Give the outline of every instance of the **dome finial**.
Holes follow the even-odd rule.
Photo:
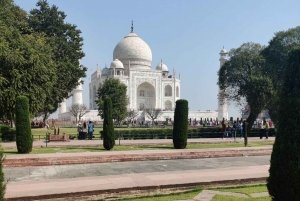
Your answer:
[[[133,32],[133,27],[134,29],[133,25],[133,21],[132,19],[131,26],[131,32]]]

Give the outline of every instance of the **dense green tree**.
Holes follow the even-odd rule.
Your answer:
[[[4,179],[5,179],[4,173],[3,170],[3,164],[4,160],[3,151],[2,147],[0,147],[0,201],[5,201],[4,197],[6,189],[6,183]]]
[[[283,80],[284,70],[287,65],[288,54],[292,49],[300,44],[300,26],[297,27],[293,28],[286,31],[281,31],[276,33],[274,37],[269,41],[269,45],[263,50],[261,54],[263,55],[266,60],[266,64],[264,68],[265,74],[270,77],[273,83],[274,87],[274,92],[272,97],[269,98],[272,100],[267,107],[269,109],[269,113],[273,121],[276,123],[278,119],[279,103],[279,90],[281,87]]]
[[[47,42],[52,48],[53,57],[55,64],[55,71],[57,79],[53,81],[53,87],[48,92],[48,96],[44,102],[44,106],[40,112],[44,112],[45,116],[56,111],[58,105],[63,99],[68,97],[73,89],[82,82],[79,78],[86,77],[85,73],[87,68],[82,66],[79,61],[84,55],[82,50],[83,38],[80,36],[81,32],[76,26],[65,22],[66,15],[63,11],[59,11],[57,6],[54,5],[50,6],[46,0],[41,0],[36,4],[39,9],[31,9],[29,16],[29,26],[36,32],[45,34],[47,37]]]
[[[18,96],[16,99],[16,110],[15,108],[16,114],[16,141],[18,152],[19,153],[30,153],[32,150],[32,142],[33,144],[32,138],[30,122],[29,113],[29,102],[27,97],[25,96]]]
[[[300,132],[299,128],[300,120],[300,79],[299,81],[300,73],[300,46],[290,52],[287,65],[284,71],[284,76],[279,98],[279,111],[280,115],[278,118],[278,130],[272,152],[269,172],[270,174],[267,185],[269,193],[274,201],[291,201],[298,200],[300,196],[300,182],[299,184],[300,176]]]
[[[265,59],[260,54],[264,47],[259,44],[251,43],[243,43],[239,48],[230,50],[229,55],[229,59],[220,69],[218,73],[219,77],[218,86],[226,92],[221,95],[226,98],[230,101],[234,101],[244,105],[246,101],[250,108],[250,114],[247,120],[249,128],[251,128],[258,115],[262,110],[266,108],[270,99],[269,97],[273,94],[273,87],[271,79],[267,76],[265,74],[262,70],[265,64]]]
[[[115,143],[115,136],[113,123],[112,114],[112,102],[110,98],[108,96],[104,101],[104,108],[103,113],[104,113],[103,132],[103,145],[106,150],[110,150],[114,147]]]
[[[178,149],[182,149],[186,148],[187,143],[187,139],[188,121],[188,101],[186,100],[181,99],[176,101],[176,106],[174,116],[173,136],[173,142],[174,148]]]
[[[121,83],[119,79],[107,78],[104,82],[100,84],[97,92],[97,96],[98,98],[97,102],[99,114],[101,115],[101,118],[104,118],[103,112],[104,104],[104,100],[108,97],[110,97],[112,101],[112,117],[113,119],[118,121],[118,123],[119,123],[126,118],[128,114],[127,111],[128,99],[126,93],[127,87],[125,84]]]
[[[43,107],[43,103],[46,98],[48,90],[52,88],[52,81],[55,80],[55,76],[52,57],[52,48],[47,44],[46,39],[43,34],[33,32],[29,27],[27,19],[27,13],[14,4],[9,0],[0,0],[0,73],[3,81],[0,84],[0,93],[3,93],[0,97],[0,105],[1,117],[5,116],[7,119],[12,120],[14,119],[16,97],[20,95],[28,96],[30,105],[29,110],[33,114]]]

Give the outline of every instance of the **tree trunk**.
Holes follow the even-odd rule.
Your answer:
[[[254,123],[254,122],[256,119],[258,115],[259,114],[255,114],[251,112],[250,113],[250,114],[247,119],[246,122],[247,120],[248,126],[248,131],[250,131]]]

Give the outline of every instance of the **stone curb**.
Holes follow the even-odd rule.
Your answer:
[[[36,196],[19,197],[13,198],[6,198],[5,201],[29,201],[34,200],[51,199],[68,197],[69,198],[74,197],[89,196],[103,194],[108,195],[105,197],[111,197],[115,198],[119,197],[124,193],[128,194],[132,191],[137,191],[144,192],[148,193],[149,191],[153,191],[161,189],[176,189],[183,188],[187,190],[189,189],[198,188],[222,186],[237,185],[243,185],[251,183],[265,183],[267,178],[268,177],[261,177],[259,178],[238,179],[234,180],[227,180],[219,181],[205,182],[187,183],[179,184],[157,185],[149,186],[131,187],[127,188],[109,189],[92,191],[80,192],[65,193],[59,194],[52,194]]]
[[[164,153],[163,151],[159,153],[149,153],[141,154],[141,152],[136,154],[132,153],[123,153],[119,155],[115,154],[102,154],[86,156],[75,156],[77,155],[69,156],[60,156],[38,157],[34,157],[30,156],[22,158],[6,158],[3,164],[4,167],[14,167],[37,166],[64,165],[77,164],[100,163],[120,162],[129,161],[144,161],[161,160],[184,159],[214,158],[219,157],[227,157],[250,156],[255,156],[270,155],[272,152],[272,148],[257,149],[253,148],[254,149],[248,149],[232,150],[228,149],[222,150],[198,150],[178,152],[168,152]]]

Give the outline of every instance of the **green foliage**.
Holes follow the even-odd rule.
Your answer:
[[[173,136],[173,142],[174,148],[178,149],[182,149],[186,148],[187,142],[188,121],[188,101],[186,100],[181,99],[176,101],[176,105],[174,117]]]
[[[55,112],[59,104],[64,98],[68,98],[71,91],[83,81],[77,81],[81,78],[86,76],[84,72],[88,69],[80,64],[79,60],[85,56],[82,50],[83,38],[80,36],[81,32],[76,26],[65,22],[66,14],[62,11],[58,10],[58,7],[54,5],[50,6],[48,2],[44,0],[39,0],[36,4],[38,8],[31,10],[29,16],[29,24],[33,31],[44,34],[47,39],[46,43],[52,47],[52,51],[54,63],[54,68],[56,79],[52,79],[53,87],[48,89],[46,99],[43,103],[43,107],[38,111],[44,114],[44,119],[52,113]]]
[[[239,48],[230,50],[229,54],[230,58],[220,69],[218,73],[219,77],[218,84],[221,90],[226,90],[226,93],[222,94],[223,98],[226,98],[230,101],[234,101],[244,106],[244,102],[246,101],[250,107],[250,114],[247,120],[250,128],[251,128],[257,116],[262,110],[266,108],[268,104],[270,99],[269,97],[273,95],[273,85],[271,79],[267,76],[263,70],[262,70],[265,64],[265,60],[263,56],[259,54],[265,48],[259,44],[251,43],[243,43]]]
[[[52,47],[47,44],[45,34],[33,32],[29,26],[27,19],[27,13],[14,4],[13,1],[7,0],[2,0],[0,4],[0,45],[1,49],[0,56],[0,81],[0,93],[5,94],[0,96],[0,113],[1,117],[5,116],[8,120],[13,120],[15,111],[16,97],[20,95],[24,95],[28,97],[30,105],[29,109],[32,114],[42,108],[43,103],[46,98],[48,89],[52,88],[52,81],[55,77],[52,56]]]
[[[118,121],[119,123],[126,118],[128,113],[127,112],[128,99],[126,95],[126,92],[127,88],[125,84],[121,83],[119,79],[107,78],[99,87],[97,93],[98,101],[97,99],[98,110],[101,117],[104,118],[103,109],[104,111],[104,100],[109,96],[112,102],[112,118]]]
[[[262,54],[266,60],[266,64],[264,67],[264,71],[271,79],[273,83],[275,92],[274,90],[273,96],[269,98],[271,100],[267,108],[269,109],[269,113],[273,122],[277,123],[278,118],[279,114],[279,99],[281,86],[283,81],[284,71],[287,66],[288,54],[293,48],[300,45],[300,26],[293,28],[286,31],[281,31],[276,33],[274,37],[269,41],[269,45],[262,51]]]
[[[16,141],[16,134],[15,129],[12,128],[8,125],[2,125],[4,126],[0,126],[0,130],[1,138],[2,142],[9,141]]]
[[[299,184],[300,176],[300,144],[299,146],[300,138],[300,132],[299,128],[300,120],[300,79],[299,81],[300,73],[300,46],[289,53],[288,64],[284,72],[283,83],[280,94],[279,101],[279,111],[280,115],[278,118],[278,130],[272,152],[269,172],[270,174],[267,185],[270,194],[274,201],[288,200],[298,200],[300,196],[300,182]]]
[[[16,99],[16,141],[18,152],[19,153],[30,153],[32,150],[32,138],[29,114],[28,98],[24,96],[18,96]]]
[[[104,113],[103,132],[103,145],[106,150],[110,150],[114,147],[115,143],[115,136],[113,123],[112,114],[112,102],[110,98],[108,97],[107,97],[104,102],[104,108],[103,113]]]
[[[1,146],[0,149],[0,201],[4,201],[5,200],[4,197],[6,189],[6,183],[4,179],[5,179],[4,173],[3,170],[3,165],[4,159],[5,159],[3,155],[3,150]]]

